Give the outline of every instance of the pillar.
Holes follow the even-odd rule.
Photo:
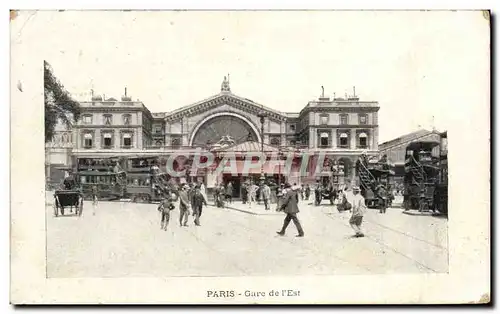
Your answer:
[[[351,129],[350,134],[350,149],[356,149],[356,129]]]
[[[94,135],[95,146],[94,144],[95,149],[100,149],[101,147],[101,134],[100,129],[96,129]]]
[[[317,135],[316,128],[311,127],[309,131],[309,148],[316,148],[317,146]]]
[[[114,146],[116,149],[120,149],[121,147],[121,134],[120,130],[115,130],[114,135]]]
[[[287,140],[287,134],[286,121],[281,121],[280,129],[281,139],[281,146],[286,146],[288,145]]]
[[[134,140],[132,144],[132,148],[138,148],[139,133],[138,131],[139,129],[138,128],[134,129],[133,141]]]
[[[137,134],[137,144],[136,148],[141,149],[143,148],[143,127],[139,127],[141,128],[137,128],[136,132]]]
[[[331,147],[332,149],[336,149],[337,147],[337,130],[335,129],[331,129]]]

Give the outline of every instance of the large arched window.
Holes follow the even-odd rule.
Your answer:
[[[258,141],[258,138],[250,125],[245,121],[237,116],[227,115],[221,115],[210,119],[202,124],[196,132],[193,138],[192,143],[193,146],[203,146],[208,144],[206,143],[216,144],[223,139],[227,140],[228,138],[236,144],[248,141]]]

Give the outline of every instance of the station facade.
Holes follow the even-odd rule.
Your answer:
[[[81,101],[82,114],[78,122],[69,129],[58,124],[53,141],[46,144],[46,172],[48,181],[57,181],[56,168],[71,167],[76,158],[103,158],[125,156],[157,156],[164,159],[172,155],[185,155],[184,166],[189,163],[189,156],[197,152],[214,152],[216,156],[215,163],[223,159],[225,154],[241,154],[258,151],[283,156],[294,154],[292,170],[284,173],[274,170],[288,182],[309,183],[317,179],[313,172],[307,178],[300,175],[298,169],[306,155],[311,167],[315,165],[313,159],[320,153],[326,155],[326,159],[343,165],[346,182],[354,180],[355,176],[354,164],[360,154],[378,155],[378,118],[379,104],[375,101],[361,101],[355,94],[344,98],[331,98],[322,94],[318,99],[308,102],[300,112],[283,112],[234,94],[228,80],[224,78],[219,93],[196,103],[168,112],[152,112],[140,101],[133,101],[126,91],[120,100],[93,95],[91,101]],[[214,177],[207,171],[195,174],[209,186],[228,180],[241,180],[240,175],[232,173],[230,178],[224,173]]]

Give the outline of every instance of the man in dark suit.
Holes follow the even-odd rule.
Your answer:
[[[291,186],[288,182],[285,186],[286,191],[287,190],[280,208],[282,210],[287,214],[284,220],[283,226],[281,231],[276,232],[283,237],[287,228],[291,220],[293,221],[297,229],[298,233],[297,237],[304,237],[304,232],[300,223],[297,217],[297,213],[299,212],[298,205],[298,190],[291,189]]]
[[[161,229],[167,231],[167,229],[170,219],[170,211],[174,209],[175,207],[172,203],[171,195],[170,192],[164,194],[162,199],[158,207],[158,210],[161,214]]]
[[[191,204],[190,201],[188,194],[188,186],[189,185],[185,184],[182,189],[179,193],[179,208],[180,212],[179,221],[181,227],[183,226],[187,226],[189,214],[189,209]]]
[[[191,204],[195,218],[194,221],[195,225],[200,226],[200,222],[199,220],[201,216],[202,212],[202,209],[203,205],[207,205],[206,201],[204,197],[201,192],[199,187],[196,187],[195,190],[194,194],[192,195]]]

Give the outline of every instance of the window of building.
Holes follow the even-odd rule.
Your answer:
[[[341,133],[339,139],[339,147],[342,148],[347,148],[348,146],[348,137],[347,133]]]
[[[359,134],[359,143],[358,141],[359,148],[367,148],[367,134],[363,132]]]
[[[358,116],[359,124],[364,125],[368,123],[368,118],[366,114],[359,114]]]
[[[181,145],[181,141],[180,138],[172,138],[171,146],[174,147],[179,147]]]
[[[84,115],[82,118],[83,125],[84,124],[92,124],[92,115]]]
[[[132,134],[128,133],[123,133],[123,147],[126,148],[130,148],[132,145]]]
[[[91,148],[93,144],[93,137],[91,133],[85,133],[84,136],[84,147],[87,148]]]
[[[329,147],[330,143],[329,138],[329,133],[325,132],[321,132],[320,135],[320,147]]]
[[[112,115],[110,114],[107,114],[103,115],[103,121],[104,125],[111,125],[112,123]]]
[[[281,142],[281,139],[278,137],[272,137],[270,143],[273,146],[280,146]]]
[[[162,127],[160,126],[155,126],[154,129],[154,133],[159,134],[163,133],[162,132]]]
[[[340,124],[343,125],[347,125],[349,123],[348,119],[348,115],[346,114],[341,114],[340,117]]]
[[[324,114],[320,115],[320,124],[323,125],[328,125],[329,121],[329,115],[327,114]]]
[[[158,140],[155,142],[155,146],[161,147],[163,145],[162,141]]]
[[[103,137],[104,137],[103,143],[103,147],[106,148],[111,148],[113,143],[112,142],[112,134],[110,133],[104,133]]]
[[[126,125],[130,125],[131,123],[131,115],[129,114],[124,114],[123,117],[123,124]]]
[[[295,132],[296,130],[296,125],[294,124],[290,124],[289,127],[290,132]]]

